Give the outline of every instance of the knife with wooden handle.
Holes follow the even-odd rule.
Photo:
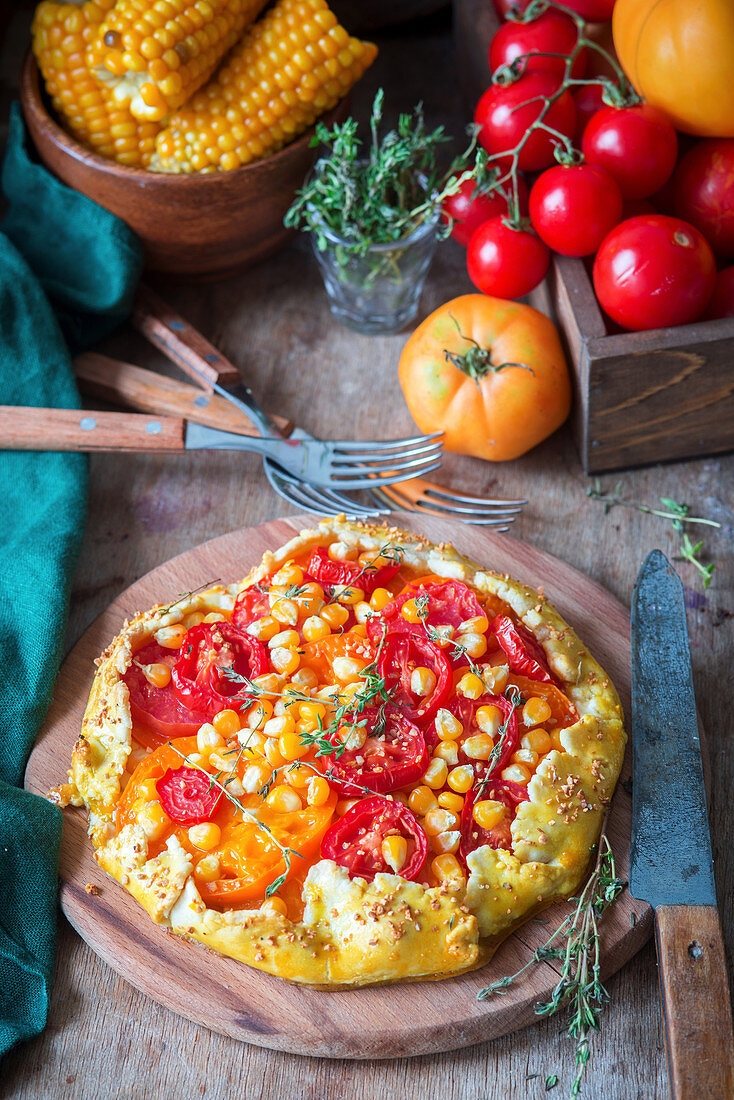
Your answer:
[[[661,550],[649,554],[636,581],[632,609],[632,717],[633,785],[632,834],[629,889],[634,897],[648,902],[655,909],[655,930],[672,1100],[731,1100],[734,1095],[734,1038],[731,1003],[716,892],[682,584]]]

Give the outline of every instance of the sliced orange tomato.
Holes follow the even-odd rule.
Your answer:
[[[314,671],[322,685],[334,683],[337,679],[333,671],[334,660],[338,657],[348,657],[358,660],[366,665],[373,660],[375,653],[370,641],[361,635],[346,632],[342,634],[331,634],[319,640],[305,643],[301,660],[301,667],[306,667]]]
[[[532,679],[519,674],[512,673],[509,677],[508,683],[516,685],[525,697],[535,696],[545,699],[551,708],[551,717],[547,724],[564,728],[575,723],[579,720],[579,716],[572,704],[558,687],[551,683]]]

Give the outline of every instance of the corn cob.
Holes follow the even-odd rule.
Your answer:
[[[151,123],[141,123],[131,115],[128,109],[118,104],[109,92],[96,81],[87,65],[87,52],[114,0],[90,0],[78,3],[42,1],[36,10],[32,27],[32,41],[33,51],[58,118],[74,138],[97,153],[129,166],[144,167],[152,154],[159,125]]]
[[[257,17],[268,0],[117,0],[102,24],[99,35],[90,53],[90,61],[95,75],[109,87],[118,101],[127,105],[134,116],[141,120],[158,121],[180,106],[207,81],[223,56],[239,39],[245,27]]]
[[[243,36],[214,78],[167,121],[156,142],[156,152],[149,165],[153,170],[181,173],[235,169],[278,150],[311,126],[320,115],[334,107],[356,82],[377,55],[377,47],[349,36],[323,0],[281,0]]]

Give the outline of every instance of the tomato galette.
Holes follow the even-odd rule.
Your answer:
[[[607,676],[541,593],[462,558],[450,545],[436,545],[394,528],[356,525],[336,518],[305,532],[263,560],[242,583],[209,588],[134,616],[100,658],[69,778],[53,797],[87,807],[97,862],[143,905],[155,922],[229,956],[292,981],[332,988],[450,976],[482,965],[509,931],[545,905],[574,891],[583,875],[621,767],[625,740],[620,702]]]

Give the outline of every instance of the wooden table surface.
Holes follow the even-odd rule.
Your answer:
[[[56,980],[45,1034],[10,1053],[0,1068],[0,1095],[18,1097],[230,1097],[302,1100],[425,1097],[484,1100],[545,1096],[545,1074],[559,1074],[558,1095],[565,1095],[573,1073],[573,1050],[557,1017],[492,1042],[453,1053],[407,1060],[358,1062],[311,1060],[237,1043],[189,1023],[148,1000],[101,962],[60,918]],[[397,382],[397,363],[406,334],[378,338],[355,335],[331,321],[317,269],[304,240],[240,278],[196,287],[160,282],[157,287],[241,368],[263,403],[320,436],[386,437],[411,433],[412,425]],[[194,453],[182,456],[93,456],[88,530],[74,585],[69,646],[118,593],[147,570],[205,539],[294,511],[270,490],[255,455]],[[734,952],[733,878],[734,756],[728,749],[734,703],[730,671],[734,609],[731,547],[734,532],[733,457],[717,458],[634,471],[621,475],[626,496],[655,506],[662,495],[690,503],[695,512],[722,522],[721,532],[704,530],[705,547],[717,564],[712,585],[704,594],[691,565],[679,566],[687,593],[695,685],[711,755],[711,820],[717,884],[730,960]],[[491,495],[528,496],[528,504],[513,533],[587,572],[628,606],[637,570],[648,551],[659,546],[671,557],[677,553],[678,539],[666,522],[618,507],[609,514],[591,498],[568,429],[564,429],[521,460],[496,466],[465,457],[448,456],[439,479],[456,489]],[[583,1095],[610,1100],[668,1096],[654,949],[650,944],[609,983],[610,1002],[594,1047]],[[355,97],[361,113],[379,83],[387,88],[388,102],[405,109],[422,97],[430,120],[460,134],[463,116],[451,59],[449,21],[440,19],[383,40],[380,60]],[[421,305],[422,316],[445,300],[470,290],[460,247],[451,242],[439,248]],[[130,330],[123,330],[100,350],[159,369],[165,361]],[[612,488],[618,477],[606,476],[602,485]]]

